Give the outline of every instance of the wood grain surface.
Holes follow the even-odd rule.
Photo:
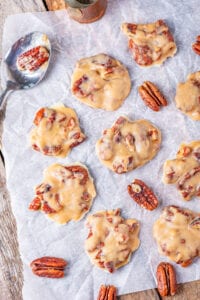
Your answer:
[[[16,228],[16,223],[11,208],[9,195],[5,183],[5,170],[1,157],[0,159],[0,300],[22,300],[22,295],[21,293],[23,282],[22,263],[21,262],[18,247]],[[50,10],[65,9],[65,0],[46,0],[45,6],[42,0],[12,0],[6,1],[0,0],[0,45],[2,45],[2,40],[3,26],[6,16],[16,13],[36,11],[44,11],[46,7]],[[161,299],[168,300],[166,299],[181,300],[200,300],[200,281],[195,281],[190,283],[179,284],[178,292],[176,296],[172,297],[160,297],[156,289],[135,293],[118,297],[119,300],[154,300]],[[3,118],[4,118],[3,112],[0,112],[0,138],[1,136]],[[0,48],[0,63],[2,58]],[[40,299],[43,300],[51,300],[49,299]],[[69,300],[75,300],[73,299],[66,299]],[[28,298],[23,300],[29,300]]]

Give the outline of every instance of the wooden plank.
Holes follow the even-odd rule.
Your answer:
[[[16,229],[16,224],[15,219],[12,213],[9,196],[5,186],[5,172],[3,163],[0,157],[0,300],[22,300],[22,287],[23,281],[22,266],[19,253]],[[19,13],[23,12],[40,11],[44,11],[45,7],[42,0],[11,0],[7,1],[0,1],[0,45],[2,45],[2,41],[3,25],[6,17],[11,14]],[[2,127],[3,115],[1,112],[0,117],[0,138]],[[2,58],[2,52],[0,47],[0,63]]]
[[[125,295],[118,297],[118,300],[160,300],[161,298],[158,294],[156,289],[151,289],[153,290],[148,290]]]
[[[0,299],[21,299],[21,292],[23,280],[22,266],[18,249],[17,235],[16,230],[16,225],[15,220],[12,213],[9,196],[6,190],[5,185],[5,174],[3,165],[0,159],[0,225],[0,262]],[[18,298],[14,298],[16,294]]]
[[[178,285],[177,294],[173,296],[173,300],[199,300],[200,298],[200,280],[196,281],[195,281]],[[118,297],[118,300],[157,300],[161,299],[164,300],[168,300],[172,299],[172,297],[160,297],[156,289],[151,289],[153,290],[148,290],[131,294]]]

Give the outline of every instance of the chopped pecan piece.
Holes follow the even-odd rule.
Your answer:
[[[167,106],[167,101],[158,89],[153,83],[149,81],[145,81],[139,88],[138,90],[141,97],[147,106],[151,108],[151,109],[155,111],[159,111],[160,110],[160,106]]]
[[[116,287],[114,286],[109,286],[101,285],[98,296],[97,300],[116,300]]]
[[[161,296],[171,296],[175,295],[177,290],[176,275],[175,271],[172,265],[168,263],[162,262],[158,265],[156,274],[157,280],[157,287],[159,292]]]
[[[128,23],[127,26],[128,31],[130,31],[130,32],[135,34],[137,28],[137,24]]]
[[[185,147],[181,147],[179,151],[177,152],[177,156],[184,157],[185,157],[189,156],[192,151],[192,148],[188,146],[183,146]]]
[[[127,145],[131,146],[134,145],[135,139],[135,137],[130,133],[128,133],[125,137],[125,141]]]
[[[200,231],[200,217],[197,217],[191,221],[189,225],[192,229],[199,229]]]
[[[193,154],[196,160],[199,161],[200,159],[200,148],[197,148],[196,150],[195,148]]]
[[[32,144],[32,148],[37,151],[40,151],[40,149],[36,144]]]
[[[21,54],[17,59],[17,64],[18,68],[22,71],[35,71],[41,67],[49,58],[49,52],[46,47],[41,46],[37,46],[37,47],[31,49]]]
[[[37,127],[44,116],[45,114],[45,108],[42,108],[38,110],[33,121],[33,122]]]
[[[192,48],[195,53],[199,55],[200,55],[200,34],[198,37],[197,35],[196,42],[192,44]]]
[[[189,201],[192,196],[197,195],[198,195],[198,185],[196,184],[192,185],[191,178],[195,176],[200,172],[200,166],[198,166],[192,169],[181,177],[179,181],[177,183],[178,189],[180,192],[184,200]]]
[[[34,274],[41,277],[56,278],[60,278],[64,277],[64,270],[67,265],[67,262],[63,259],[61,258],[51,257],[45,256],[47,257],[42,257],[35,260],[31,262],[30,266]]]
[[[39,210],[41,207],[41,197],[35,197],[29,205],[29,209],[32,210]]]
[[[125,123],[127,121],[125,117],[121,116],[116,120],[115,124],[117,125],[121,125]]]
[[[32,210],[39,210],[41,209],[44,213],[49,214],[58,212],[56,210],[49,206],[48,202],[44,200],[44,194],[48,193],[51,189],[52,188],[49,184],[43,183],[36,187],[36,196],[29,205],[29,209]],[[59,196],[57,193],[55,196],[55,200],[57,204],[58,210],[62,208],[61,204],[59,202]]]
[[[44,183],[41,184],[36,187],[36,194],[39,195],[49,192],[51,189],[52,188],[51,185]]]
[[[46,146],[42,149],[44,154],[46,155],[50,155],[50,156],[59,154],[62,150],[62,146],[60,145],[54,145],[52,146]]]
[[[121,132],[119,131],[117,131],[113,137],[113,141],[116,143],[120,143],[123,137],[122,136]]]
[[[159,137],[159,133],[157,129],[152,129],[148,131],[147,136],[147,137],[151,137],[152,141],[157,141]]]
[[[75,118],[71,117],[68,122],[67,126],[71,129],[73,129],[75,127],[76,123],[76,122]]]
[[[56,213],[56,210],[50,207],[47,201],[43,201],[41,208],[41,209],[44,213],[49,214]]]
[[[141,46],[143,45],[137,45],[131,38],[129,41],[129,47],[132,51],[133,52],[133,56],[135,60],[139,65],[144,66],[148,66],[152,64],[153,63],[152,56],[152,52],[149,46],[147,45]]]
[[[127,172],[125,170],[125,166],[121,163],[114,163],[113,165],[113,169],[115,173],[120,174]]]
[[[90,79],[86,76],[88,75],[83,75],[82,77],[77,80],[74,84],[72,89],[73,93],[79,96],[80,97],[84,97],[88,96],[91,92],[90,90],[91,89],[87,90],[83,88],[83,84],[89,80]]]
[[[154,193],[153,192],[142,180],[136,179],[129,185],[128,186],[128,192],[129,194],[141,207],[151,211],[152,210],[154,210],[158,205],[158,200]]]
[[[81,185],[85,185],[87,181],[89,178],[88,173],[86,169],[78,165],[73,165],[75,166],[67,166],[64,168],[72,172],[73,174],[74,179],[75,177],[79,177],[80,179],[80,183]]]
[[[186,261],[180,261],[176,263],[179,264],[183,267],[188,267],[193,261],[194,260],[190,259]]]
[[[76,147],[77,146],[83,142],[86,138],[85,135],[80,132],[78,132],[76,133],[70,137],[73,141],[74,140],[72,144],[71,143],[70,148]]]

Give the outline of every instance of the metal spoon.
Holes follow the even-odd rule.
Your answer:
[[[3,107],[7,94],[12,91],[22,89],[26,89],[31,88],[38,84],[43,78],[48,68],[51,55],[51,45],[49,40],[46,34],[39,32],[32,32],[21,38],[13,44],[14,45],[10,48],[5,57],[5,61],[9,77],[10,80],[7,81],[6,88],[0,96],[0,110]],[[18,69],[17,62],[17,58],[23,53],[38,46],[43,46],[48,50],[49,54],[49,58],[44,64],[34,71],[22,71]]]

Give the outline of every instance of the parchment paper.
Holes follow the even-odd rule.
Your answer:
[[[119,294],[123,294],[156,287],[155,270],[158,263],[167,259],[159,255],[156,244],[152,237],[152,225],[161,213],[162,207],[172,204],[200,211],[200,199],[194,199],[189,202],[183,202],[174,187],[161,183],[162,167],[165,160],[174,158],[181,142],[199,139],[200,123],[191,120],[175,108],[174,99],[177,82],[185,81],[187,74],[199,70],[200,59],[191,49],[191,45],[200,31],[199,0],[188,1],[126,0],[109,1],[105,16],[98,22],[86,25],[77,23],[69,18],[66,11],[22,14],[11,16],[6,20],[3,39],[3,54],[17,39],[30,32],[37,30],[47,33],[53,45],[53,56],[50,69],[44,81],[35,88],[25,91],[18,91],[9,96],[4,127],[3,141],[7,175],[7,182],[12,201],[12,206],[17,222],[20,251],[24,267],[24,283],[23,294],[25,300],[72,300],[94,300],[101,284],[112,284],[116,286]],[[42,213],[29,211],[28,206],[34,195],[33,187],[41,182],[43,169],[54,162],[71,163],[79,161],[88,166],[95,181],[97,195],[90,213],[106,209],[121,208],[123,218],[137,218],[141,223],[141,245],[132,257],[131,262],[111,275],[91,265],[83,247],[87,232],[84,226],[85,218],[79,222],[71,222],[61,227],[46,218]],[[161,149],[156,157],[146,165],[127,174],[117,175],[101,165],[95,154],[95,143],[104,129],[110,126],[122,113],[133,119],[147,118],[161,129],[163,138]],[[107,112],[90,108],[74,98],[70,91],[70,80],[76,61],[81,58],[97,54],[104,52],[118,59],[126,65],[130,73],[132,81],[132,91],[122,107],[114,112]],[[30,148],[28,138],[35,112],[42,106],[49,106],[59,102],[75,109],[78,114],[81,126],[88,138],[84,143],[74,149],[66,159],[46,157]],[[162,66],[145,69],[138,67],[133,60],[128,50],[127,39],[119,29],[122,22],[134,22],[143,23],[156,21],[158,19],[164,19],[170,27],[178,47],[178,51],[174,58],[168,59]],[[30,261],[44,255],[62,257],[69,262],[65,277],[59,280],[40,278],[33,275],[29,267]],[[135,178],[140,178],[152,187],[160,200],[160,207],[151,213],[141,208],[127,195],[127,186]],[[168,99],[169,105],[157,113],[145,107],[138,94],[137,87],[145,80],[150,80],[159,86]],[[178,283],[200,279],[199,259],[188,268],[176,266]],[[7,78],[3,68],[3,85]]]

